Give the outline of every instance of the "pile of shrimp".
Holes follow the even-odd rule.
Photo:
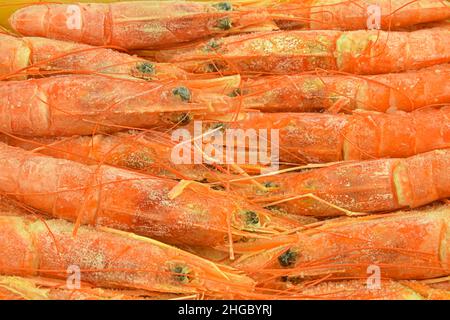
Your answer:
[[[450,299],[450,3],[446,0],[272,0],[193,1],[174,0],[98,3],[27,3],[9,16],[9,28],[0,29],[0,254],[0,299],[287,299]],[[257,145],[238,139],[214,139],[228,130],[276,133]],[[270,163],[260,158],[246,162],[251,154],[262,154],[264,148],[279,156]],[[218,157],[226,151],[226,160]]]

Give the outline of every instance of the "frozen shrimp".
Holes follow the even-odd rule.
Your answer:
[[[220,74],[235,73],[254,75],[255,74],[290,74],[321,69],[358,74],[375,74],[408,71],[450,62],[449,28],[437,27],[409,32],[393,32],[372,30],[346,31],[286,31],[264,32],[212,39],[184,47],[159,51],[148,54],[154,57],[157,61],[174,63],[187,71],[199,73],[216,73]]]
[[[90,74],[103,73],[111,76],[149,80],[184,79],[191,77],[188,73],[172,65],[165,63],[157,63],[104,47],[97,47],[81,44],[36,37],[26,37],[20,38],[0,33],[0,80],[18,80],[33,76],[49,75],[60,73],[86,73]]]
[[[316,279],[357,279],[364,278],[377,272],[379,279],[429,279],[449,275],[449,246],[445,245],[449,235],[448,223],[450,218],[448,204],[414,211],[399,212],[394,214],[329,220],[298,232],[296,236],[285,239],[284,243],[275,249],[261,250],[262,246],[234,264],[260,279],[261,284],[282,277],[289,282],[301,282]]]
[[[166,47],[212,36],[258,30],[276,30],[277,28],[264,9],[242,10],[239,5],[235,6],[228,2],[218,2],[214,3],[186,1],[132,1],[106,4],[97,3],[83,4],[40,4],[28,6],[18,10],[11,17],[9,21],[14,30],[24,35],[38,36],[63,40],[68,40],[95,45],[112,45],[128,49],[145,49]]]

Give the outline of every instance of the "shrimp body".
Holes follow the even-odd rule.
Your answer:
[[[110,132],[119,131],[127,127],[132,128],[139,127],[172,126],[189,118],[189,113],[201,110],[204,112],[216,106],[227,106],[223,103],[222,94],[213,94],[198,88],[198,80],[191,85],[189,81],[181,81],[150,82],[111,78],[97,75],[68,75],[22,81],[7,81],[0,83],[0,127],[4,132],[28,136],[61,136],[90,134],[97,131]]]
[[[450,78],[450,64],[445,64],[434,67],[413,71],[369,76],[335,75],[327,73],[323,75],[313,73],[309,75],[285,75],[250,78],[243,81],[240,90],[241,94],[235,98],[237,103],[248,109],[254,109],[269,112],[310,112],[327,110],[331,112],[343,111],[348,112],[358,109],[383,112],[390,112],[398,110],[409,112],[431,104],[439,104],[450,103],[450,84],[445,80]]]
[[[16,38],[8,35],[0,34],[0,79],[5,80],[24,79],[29,75],[51,73],[77,72],[92,73],[104,73],[118,77],[131,77],[148,80],[153,79],[163,80],[168,79],[185,79],[189,77],[188,73],[174,66],[164,63],[157,63],[106,48],[86,45],[77,43],[54,40],[45,38],[33,37]]]
[[[3,300],[124,300],[147,299],[169,299],[179,297],[172,294],[146,292],[142,290],[104,289],[106,288],[93,287],[92,285],[83,283],[79,289],[71,289],[67,288],[67,282],[59,279],[46,278],[42,277],[28,277],[6,276],[0,276],[0,299]]]
[[[259,182],[271,185],[275,187],[263,195],[246,184],[243,192],[257,202],[279,207],[292,214],[324,216],[332,216],[350,214],[347,210],[361,213],[393,211],[403,208],[416,208],[440,199],[450,198],[450,177],[448,173],[448,166],[450,162],[450,149],[444,149],[416,155],[408,158],[400,158],[344,162],[306,172],[282,174],[277,176],[257,178]]]
[[[85,4],[56,4],[34,5],[23,8],[15,12],[10,19],[11,27],[21,34],[67,40],[96,45],[112,45],[128,49],[147,49],[165,47],[214,35],[241,32],[247,28],[254,30],[259,23],[263,30],[273,30],[277,27],[261,9],[254,11],[241,11],[228,2],[210,3],[203,2],[165,1],[135,1],[106,4],[97,3]],[[77,26],[70,28],[70,21],[78,22]]]
[[[403,281],[381,280],[378,287],[374,286],[372,287],[368,286],[367,280],[348,280],[344,281],[328,281],[315,285],[296,288],[290,290],[299,290],[302,295],[305,295],[306,299],[352,300],[448,300],[450,296],[450,292],[445,290],[436,289],[425,284],[420,281]]]
[[[173,1],[148,1],[105,4],[56,4],[34,5],[23,8],[14,13],[10,19],[11,26],[18,32],[25,35],[39,36],[80,42],[95,45],[114,45],[129,49],[148,49],[174,45],[219,34],[229,34],[250,31],[275,30],[279,27],[287,29],[315,29],[322,30],[329,29],[352,30],[382,27],[385,31],[422,23],[444,20],[450,17],[450,9],[448,5],[439,0],[423,0],[417,1],[399,0],[386,2],[368,1],[309,0],[311,1],[293,1],[282,3],[263,1],[264,6],[259,6],[257,0],[249,4],[224,2],[212,3]],[[380,23],[368,15],[367,10],[375,5],[380,12]]]
[[[27,150],[32,150],[52,157],[65,159],[91,165],[100,164],[105,164],[167,178],[182,179],[186,180],[190,179],[204,182],[209,181],[215,181],[226,178],[225,174],[214,172],[209,168],[200,164],[174,164],[171,159],[173,148],[175,144],[167,134],[154,132],[142,133],[135,131],[121,132],[108,135],[97,134],[92,136],[80,136],[25,139],[17,137],[5,136],[0,139],[7,144]]]
[[[6,275],[27,276],[39,276],[67,279],[67,269],[71,266],[78,266],[81,279],[94,285],[112,288],[139,289],[151,291],[173,293],[198,293],[202,291],[229,292],[226,288],[234,284],[238,290],[251,292],[253,283],[249,278],[228,267],[222,267],[183,251],[151,239],[124,232],[102,228],[80,227],[76,236],[73,236],[74,224],[61,220],[46,220],[27,217],[0,216],[0,246],[3,253],[0,259],[0,272]]]
[[[172,62],[188,71],[199,73],[218,72],[222,74],[230,73],[251,74],[289,74],[320,69],[340,71],[356,74],[375,74],[397,72],[418,69],[444,63],[450,62],[450,46],[448,40],[450,36],[450,28],[436,28],[407,32],[391,32],[374,30],[346,31],[285,31],[265,32],[214,39],[177,49],[162,50],[153,54],[157,61]]]
[[[33,214],[34,212],[19,202],[14,199],[11,199],[13,198],[2,195],[0,195],[0,209],[1,215],[5,216],[6,215],[17,215],[15,216]]]
[[[98,165],[88,166],[67,160],[53,158],[1,144],[0,159],[0,180],[2,185],[0,189],[3,193],[11,196],[29,206],[47,213],[52,216],[84,224],[106,226],[159,239],[169,243],[200,245],[217,247],[242,238],[258,237],[268,233],[274,234],[299,226],[295,221],[273,217],[269,212],[249,203],[237,196],[230,198],[227,192],[214,190],[200,183],[189,183],[181,188],[177,181],[159,178],[113,167]]]
[[[279,18],[275,21],[280,28],[297,28],[321,30],[331,29],[346,30],[350,30],[382,28],[384,30],[393,30],[418,24],[442,20],[450,18],[450,6],[445,2],[438,0],[419,0],[415,1],[407,0],[392,0],[388,1],[364,0],[349,1],[343,0],[293,0],[273,5],[273,9],[268,11]],[[377,20],[379,14],[379,24]]]
[[[420,110],[410,113],[395,113],[389,114],[373,112],[356,112],[352,115],[342,114],[300,113],[259,113],[255,112],[240,114],[238,121],[233,121],[232,117],[208,117],[216,120],[212,122],[204,122],[203,127],[206,132],[220,125],[225,129],[241,129],[245,132],[252,130],[266,130],[270,132],[278,130],[279,158],[281,162],[298,164],[334,162],[344,160],[365,160],[383,158],[401,158],[437,149],[450,148],[450,107],[445,107],[438,109],[428,109]],[[188,125],[189,129],[193,132],[192,125]],[[269,134],[267,138],[270,142],[272,138]]]
[[[254,274],[263,273],[271,276],[287,276],[293,280],[300,281],[313,277],[332,276],[336,279],[348,277],[367,277],[368,272],[374,272],[374,268],[379,267],[380,277],[395,279],[428,279],[450,275],[449,246],[446,245],[450,232],[448,227],[450,218],[448,206],[444,205],[415,211],[401,212],[394,214],[330,220],[318,226],[305,229],[297,234],[297,239],[280,247],[251,255],[238,261],[236,265]]]

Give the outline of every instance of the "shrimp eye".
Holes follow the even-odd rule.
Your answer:
[[[192,116],[190,114],[187,113],[181,114],[179,118],[181,119],[177,122],[182,125],[186,125],[189,124],[192,119]]]
[[[212,39],[206,44],[205,50],[208,51],[210,51],[218,49],[220,46],[220,44],[216,41],[218,40]]]
[[[144,74],[148,74],[148,75],[156,73],[155,72],[155,68],[153,64],[149,62],[142,62],[138,64],[137,65],[136,67],[138,71]]]
[[[214,190],[220,191],[224,191],[225,189],[226,188],[221,185],[214,185],[210,187]]]
[[[192,119],[192,116],[188,113],[179,113],[181,114],[177,114],[172,117],[172,122],[173,122],[180,125],[186,125],[190,123]]]
[[[219,19],[217,23],[217,27],[222,30],[227,30],[231,29],[232,25],[230,18],[226,17],[225,18]]]
[[[269,181],[270,182],[266,182],[262,185],[265,185],[263,186],[270,189],[274,189],[279,187],[279,185],[273,182]]]
[[[209,73],[218,72],[226,67],[227,66],[223,63],[219,61],[213,61],[209,63],[204,65],[204,72]]]
[[[296,261],[297,257],[297,253],[288,249],[287,251],[282,254],[278,257],[278,260],[281,266],[285,267],[289,267],[294,265]]]
[[[231,11],[232,9],[232,5],[230,3],[226,2],[221,2],[219,3],[213,4],[213,8],[214,7],[220,10],[225,11]]]
[[[189,268],[185,266],[179,265],[175,265],[171,270],[174,274],[173,276],[175,281],[185,284],[190,282],[191,280],[189,275],[191,272]]]
[[[230,97],[236,97],[241,95],[242,93],[240,88],[238,88],[234,89],[230,94],[227,95]]]
[[[273,212],[283,214],[287,214],[287,212],[285,210],[278,206],[274,205],[271,206],[269,206],[265,208]]]
[[[214,123],[210,126],[209,130],[212,130],[210,131],[217,129],[221,130],[219,131],[224,131],[225,129],[225,124],[220,122],[216,122],[218,123]]]
[[[191,94],[189,89],[183,86],[179,86],[181,87],[174,88],[172,91],[173,94],[180,97],[182,101],[189,101],[191,98]]]
[[[301,283],[303,279],[302,277],[296,276],[291,277],[289,276],[282,276],[281,278],[280,276],[280,281],[284,282],[288,282],[292,284],[297,285]]]
[[[205,67],[205,72],[210,73],[219,71],[217,67],[212,63],[208,64]]]
[[[248,210],[244,211],[243,213],[247,225],[258,225],[260,222],[259,218],[256,212]]]

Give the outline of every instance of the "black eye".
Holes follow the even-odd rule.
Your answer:
[[[278,260],[281,266],[285,267],[289,267],[294,265],[296,261],[297,257],[297,253],[289,249],[278,257]]]
[[[154,74],[155,72],[155,68],[153,64],[149,62],[142,62],[138,64],[137,65],[136,67],[138,71],[144,74]]]
[[[227,17],[224,18],[220,19],[219,19],[217,23],[217,27],[222,30],[227,30],[231,29],[232,25],[232,24],[231,20]]]
[[[203,71],[206,72],[210,73],[211,72],[218,72],[227,68],[227,64],[225,61],[213,60],[209,62],[204,64],[203,67]]]
[[[182,101],[190,101],[191,97],[191,94],[189,89],[183,86],[179,86],[181,87],[174,88],[172,91],[173,94],[180,97]]]
[[[188,113],[183,113],[179,115],[177,121],[178,119],[177,123],[181,125],[186,125],[190,123],[192,119],[192,116]]]
[[[226,2],[221,2],[219,3],[213,4],[213,8],[214,7],[220,10],[225,11],[231,11],[232,9],[232,5],[230,3]]]
[[[205,72],[210,73],[217,72],[221,69],[214,63],[210,63],[205,66]]]
[[[210,187],[214,190],[223,191],[226,190],[224,189],[226,188],[220,185],[214,185]]]
[[[210,127],[210,129],[211,131],[216,129],[220,129],[222,132],[225,128],[225,124],[220,122],[216,122],[218,123],[213,123]]]
[[[174,273],[174,277],[175,281],[182,283],[188,283],[191,279],[189,278],[189,274],[190,272],[188,267],[178,265],[174,267],[173,266],[172,272]]]
[[[237,88],[233,90],[228,96],[232,97],[236,97],[241,95],[242,93],[240,88]]]
[[[248,210],[247,210],[243,212],[243,214],[245,218],[246,224],[251,225],[255,225],[259,224],[260,221],[258,216],[256,212]]]
[[[208,51],[212,51],[218,49],[220,46],[218,42],[214,39],[211,39],[206,45],[205,50]]]
[[[270,182],[265,182],[264,185],[266,188],[275,188],[279,187],[279,185],[273,182],[268,181]]]

